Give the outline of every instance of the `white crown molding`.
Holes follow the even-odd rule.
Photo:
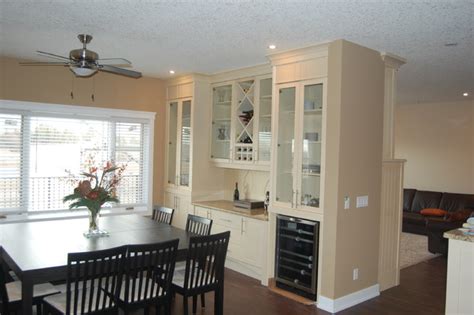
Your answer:
[[[377,284],[372,286],[352,293],[334,300],[320,295],[317,303],[317,307],[328,312],[332,313],[336,313],[343,310],[363,302],[373,298],[380,295],[379,284]]]
[[[382,52],[381,55],[382,60],[385,62],[385,65],[396,70],[400,68],[403,65],[407,63],[407,60],[404,58],[390,53]]]

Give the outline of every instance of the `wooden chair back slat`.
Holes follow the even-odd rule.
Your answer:
[[[66,285],[66,314],[72,314],[96,313],[109,311],[117,309],[117,302],[121,287],[122,277],[122,271],[126,250],[125,246],[115,248],[91,252],[79,253],[72,253],[68,254],[68,259]]]
[[[224,267],[230,235],[229,231],[223,233],[206,236],[198,236],[190,238],[190,243],[187,256],[184,283],[184,288],[185,290],[216,286],[223,280],[224,274]]]
[[[210,235],[211,230],[213,221],[210,219],[190,214],[188,214],[186,225],[186,231],[194,233],[200,235]]]
[[[172,279],[174,271],[179,240],[174,240],[155,244],[135,245],[128,245],[126,264],[125,267],[125,289],[124,287],[125,306],[133,304],[147,304],[154,305],[156,301],[170,296]]]
[[[0,303],[1,301],[0,308],[0,314],[9,314],[9,300],[8,293],[6,287],[6,278],[7,278],[5,273],[7,268],[3,268],[3,264],[0,257]]]
[[[173,216],[174,212],[174,209],[169,208],[161,206],[154,206],[152,214],[152,219],[158,222],[165,223],[171,225],[172,223]]]

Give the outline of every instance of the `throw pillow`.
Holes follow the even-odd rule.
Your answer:
[[[461,221],[463,222],[467,220],[470,216],[472,212],[472,210],[466,209],[464,210],[460,210],[453,212],[447,214],[446,219],[449,222],[454,222]]]
[[[445,216],[448,212],[446,210],[433,208],[427,208],[422,210],[421,209],[420,214],[421,214],[425,216],[432,216],[441,217]]]

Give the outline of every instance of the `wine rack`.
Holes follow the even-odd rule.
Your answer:
[[[319,222],[306,220],[281,215],[277,215],[277,228],[275,278],[277,287],[287,290],[310,299],[316,300],[317,292],[317,276],[318,260],[319,238]]]

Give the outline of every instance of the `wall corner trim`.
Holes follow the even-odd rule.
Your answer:
[[[317,303],[317,307],[325,311],[332,313],[336,313],[343,310],[363,302],[378,296],[380,295],[379,284],[377,284],[341,297],[334,300],[320,295]]]

